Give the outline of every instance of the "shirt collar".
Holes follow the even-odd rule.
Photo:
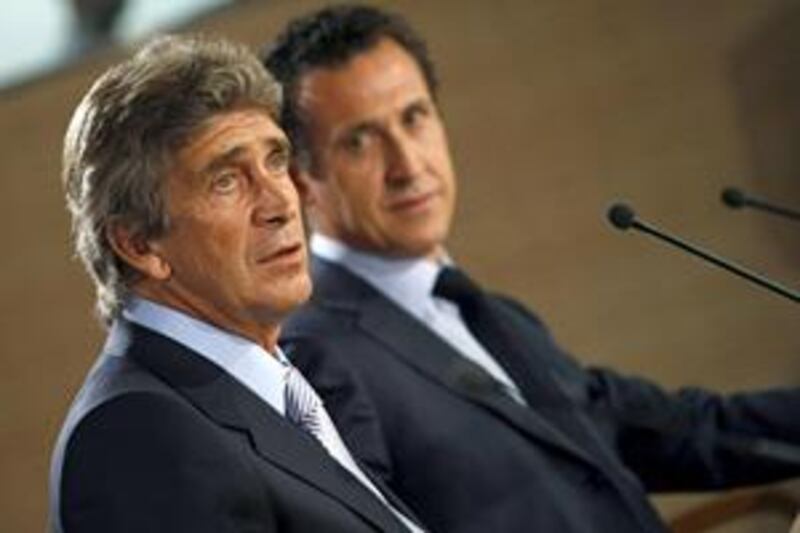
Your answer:
[[[425,258],[391,258],[353,249],[340,241],[318,233],[313,233],[310,240],[310,247],[313,253],[322,258],[339,264],[365,280],[390,299],[419,318],[424,318],[434,303],[432,293],[437,277],[444,264]],[[449,258],[444,261],[449,262]]]
[[[276,354],[271,354],[259,345],[248,339],[221,329],[207,322],[201,321],[182,312],[140,297],[131,297],[123,308],[122,314],[125,319],[161,334],[189,348],[221,368],[277,410],[281,415],[285,415],[284,391],[288,360],[276,345]]]

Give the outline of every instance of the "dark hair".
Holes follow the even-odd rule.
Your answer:
[[[141,275],[115,255],[106,236],[111,224],[121,224],[145,239],[158,237],[167,231],[169,223],[165,206],[165,177],[177,151],[213,116],[243,106],[261,108],[277,122],[280,111],[281,88],[250,51],[243,46],[225,40],[183,36],[166,36],[152,40],[130,59],[112,67],[99,77],[76,108],[65,136],[62,174],[68,207],[71,212],[75,247],[96,285],[98,313],[107,321],[117,315],[130,286]]]
[[[341,66],[357,55],[369,50],[383,38],[390,38],[400,45],[411,55],[422,72],[429,90],[435,99],[438,87],[438,79],[425,42],[404,18],[396,14],[383,11],[371,6],[345,4],[327,7],[291,21],[283,32],[262,50],[261,59],[264,65],[284,87],[284,103],[281,116],[281,125],[292,141],[298,164],[308,167],[311,162],[309,147],[302,114],[297,104],[297,89],[303,75],[316,68]]]

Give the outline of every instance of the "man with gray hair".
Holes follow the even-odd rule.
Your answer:
[[[65,139],[63,175],[77,249],[95,283],[100,314],[110,329],[105,347],[70,410],[55,448],[51,474],[51,529],[57,532],[311,532],[419,532],[402,503],[362,471],[344,444],[315,392],[275,346],[283,317],[307,299],[311,290],[297,193],[287,173],[291,147],[275,120],[280,110],[280,87],[245,48],[226,41],[184,37],[161,37],[144,46],[134,57],[111,68],[94,83],[74,114]]]

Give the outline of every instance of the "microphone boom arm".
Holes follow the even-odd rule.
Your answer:
[[[745,201],[746,205],[760,209],[768,212],[786,217],[795,220],[800,221],[800,212],[792,209],[764,202],[755,198],[750,198]]]
[[[688,242],[660,230],[644,222],[637,219],[633,210],[623,204],[618,204],[609,209],[609,218],[614,226],[621,230],[625,230],[631,227],[649,235],[665,241],[689,253],[702,258],[711,263],[729,272],[739,276],[753,283],[795,302],[800,304],[800,294],[788,288],[736,264],[704,250]]]

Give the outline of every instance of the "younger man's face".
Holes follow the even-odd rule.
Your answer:
[[[309,213],[316,230],[359,249],[397,257],[436,257],[441,254],[454,211],[456,186],[445,129],[422,72],[410,54],[393,40],[385,38],[368,50],[356,56],[343,66],[315,69],[304,75],[298,87],[298,104],[306,121],[313,163],[308,172],[301,171],[300,177],[308,191]]]

